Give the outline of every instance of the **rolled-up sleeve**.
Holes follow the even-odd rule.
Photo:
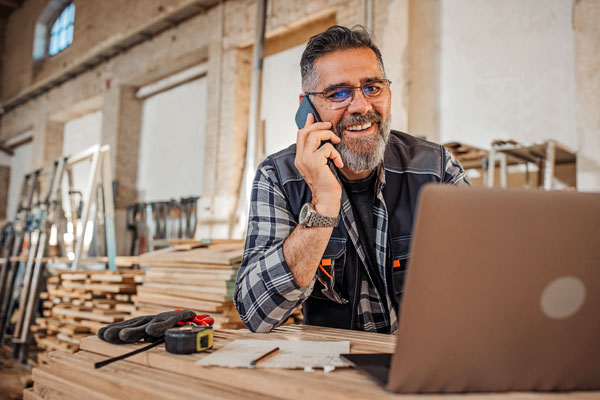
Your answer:
[[[259,167],[253,183],[245,249],[234,292],[234,303],[243,322],[252,332],[268,332],[286,321],[289,316],[312,292],[313,284],[303,289],[296,283],[283,255],[283,243],[298,224],[287,206],[287,201],[281,189],[272,166],[267,158]]]

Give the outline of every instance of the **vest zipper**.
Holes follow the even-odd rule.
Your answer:
[[[350,329],[356,330],[356,320],[358,305],[360,288],[360,284],[362,280],[361,273],[362,275],[362,266],[358,264],[358,271],[357,276],[354,293],[354,297],[352,307],[352,311]],[[354,255],[358,258],[358,254]]]

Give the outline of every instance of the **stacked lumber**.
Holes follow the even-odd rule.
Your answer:
[[[36,318],[35,323],[31,328],[35,340],[38,347],[46,351],[59,350],[72,353],[78,350],[81,338],[96,333],[102,326],[130,318],[135,308],[131,298],[136,292],[136,288],[143,279],[143,271],[138,270],[126,269],[115,271],[97,271],[83,270],[79,271],[63,270],[57,271],[57,275],[47,279],[47,292],[41,293],[40,298],[44,308],[42,317]],[[43,361],[45,354],[38,355],[38,361]]]
[[[192,241],[141,255],[140,264],[145,270],[144,282],[139,286],[135,299],[136,311],[134,315],[150,315],[179,308],[192,310],[199,314],[210,314],[215,320],[215,328],[238,328],[243,326],[232,300],[236,277],[241,261],[244,242],[236,240],[224,240],[220,241]]]
[[[136,311],[133,316],[149,315],[172,310],[176,308],[190,309],[199,314],[210,314],[215,320],[215,329],[245,327],[232,301],[236,279],[243,253],[244,242],[239,240],[199,240],[172,241],[171,247],[140,255],[140,266],[145,269],[143,284],[139,286],[135,299]],[[297,308],[285,324],[302,324],[301,309]]]

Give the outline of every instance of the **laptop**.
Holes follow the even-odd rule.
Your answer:
[[[371,375],[394,393],[445,393],[523,391],[560,391],[600,389],[600,194],[454,187],[433,185],[424,187],[420,199],[399,322],[395,354],[349,354],[343,356],[361,370]]]

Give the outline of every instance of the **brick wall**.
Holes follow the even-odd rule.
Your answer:
[[[4,101],[16,95],[27,86],[72,66],[75,62],[135,30],[141,26],[170,13],[192,2],[192,0],[148,0],[140,1],[118,0],[75,0],[76,12],[73,44],[60,53],[45,60],[38,68],[34,68],[32,57],[35,26],[40,15],[48,3],[47,0],[29,0],[24,2],[22,7],[13,12],[7,22],[4,49],[4,72],[1,76],[2,90],[0,98]]]

